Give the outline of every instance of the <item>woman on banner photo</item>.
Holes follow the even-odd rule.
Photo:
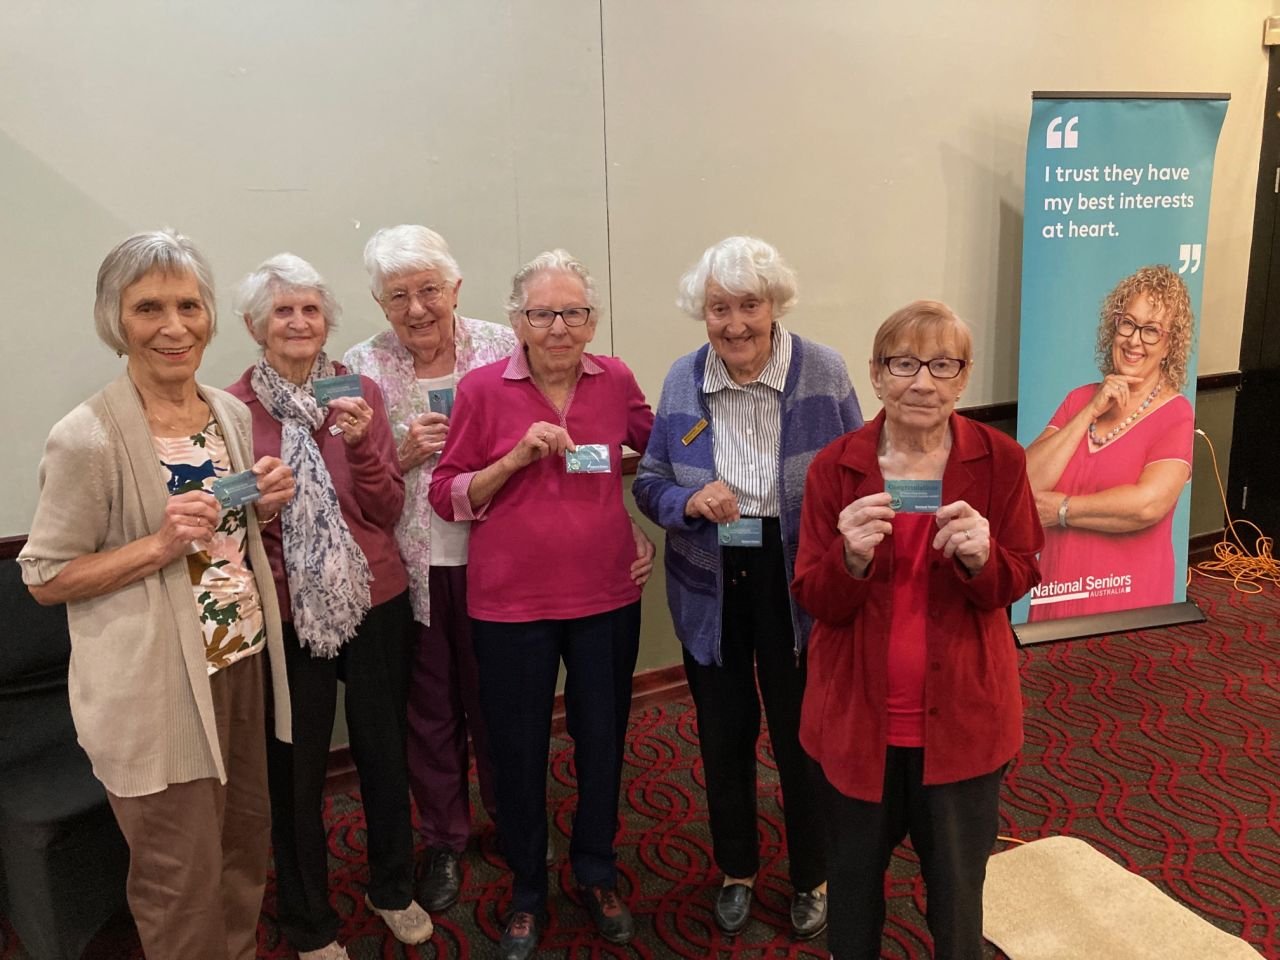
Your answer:
[[[1181,392],[1186,383],[1195,322],[1187,289],[1179,275],[1166,266],[1147,266],[1124,278],[1103,300],[1095,352],[1103,380],[1071,390],[1040,435],[1026,448],[1028,470],[1046,540],[1040,563],[1044,579],[1030,594],[1029,620],[1035,622],[1173,603],[1176,571],[1171,534],[1175,504],[1190,477],[1195,411]]]

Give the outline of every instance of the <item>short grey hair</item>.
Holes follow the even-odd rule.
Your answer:
[[[404,224],[396,226],[378,229],[364,247],[364,261],[373,294],[380,300],[390,279],[403,274],[431,269],[438,271],[447,283],[453,284],[462,278],[460,269],[443,237],[435,231],[422,225]]]
[[[261,342],[265,333],[266,323],[273,309],[275,297],[281,291],[313,291],[319,296],[327,334],[337,323],[341,314],[341,308],[322,276],[309,262],[291,253],[286,252],[271,257],[242,279],[237,287],[234,298],[234,312],[250,321],[255,339]]]
[[[599,307],[599,297],[592,277],[583,263],[565,250],[558,248],[550,251],[544,251],[520,268],[513,277],[511,293],[506,302],[506,310],[509,321],[513,327],[522,319],[527,300],[526,286],[534,276],[544,273],[562,272],[574,275],[582,282],[589,306],[596,312]]]
[[[147,275],[156,271],[169,276],[191,274],[196,280],[204,309],[210,320],[209,340],[216,332],[216,310],[213,276],[209,264],[191,240],[170,228],[144,232],[132,235],[113,248],[102,261],[97,275],[94,317],[97,334],[105,344],[121,356],[129,350],[122,322],[122,299],[124,291]]]
[[[775,319],[786,313],[797,302],[797,285],[795,273],[771,244],[757,238],[742,236],[731,236],[720,241],[707,249],[696,264],[680,279],[677,306],[695,319],[704,320],[707,281],[713,280],[728,292],[736,296],[755,295],[771,301]]]

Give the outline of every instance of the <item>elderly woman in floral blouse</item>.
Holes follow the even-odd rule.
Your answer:
[[[468,730],[474,743],[482,800],[492,819],[496,812],[492,773],[478,699],[477,672],[467,613],[466,572],[470,523],[444,521],[432,511],[427,498],[431,477],[449,431],[454,385],[469,370],[510,356],[517,342],[509,326],[463,317],[456,312],[462,275],[443,237],[422,225],[402,225],[378,230],[365,246],[364,257],[374,296],[391,327],[350,349],[344,358],[347,367],[376,381],[383,391],[406,485],[406,502],[395,533],[409,573],[412,607],[420,629],[413,662],[409,703],[409,765],[411,786],[421,817],[427,855],[419,874],[416,899],[430,912],[445,910],[457,900],[461,884],[460,856],[471,830],[468,784]]]

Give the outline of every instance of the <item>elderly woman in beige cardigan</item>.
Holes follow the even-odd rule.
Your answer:
[[[212,279],[207,263],[187,238],[168,231],[134,235],[110,251],[99,270],[94,314],[99,337],[128,361],[123,375],[69,413],[50,433],[40,467],[41,495],[20,562],[29,591],[42,604],[66,603],[72,643],[69,692],[76,729],[130,847],[129,902],[148,958],[252,960],[267,865],[269,826],[265,757],[263,656],[269,653],[276,736],[288,740],[290,714],[276,595],[258,525],[272,521],[294,493],[293,473],[276,458],[252,459],[250,415],[240,400],[196,382],[195,373],[216,326]],[[248,471],[256,478],[257,502],[225,506],[210,492],[215,478]]]

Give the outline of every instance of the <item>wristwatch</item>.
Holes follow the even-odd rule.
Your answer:
[[[1069,496],[1064,496],[1058,508],[1057,518],[1059,527],[1064,528],[1068,526],[1067,520],[1068,514]]]

